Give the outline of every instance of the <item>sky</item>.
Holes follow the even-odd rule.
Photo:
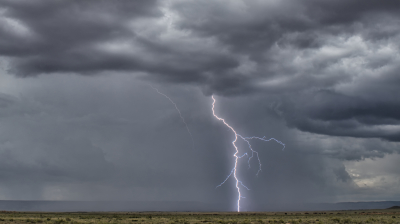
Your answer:
[[[244,197],[241,206],[244,210],[256,210],[265,205],[287,205],[299,203],[400,200],[400,97],[400,27],[400,2],[371,0],[213,0],[128,0],[111,1],[95,0],[46,1],[42,0],[0,0],[0,200],[164,201],[222,203],[235,210],[237,194],[233,177],[220,187],[216,188],[230,173],[234,165],[233,132],[213,116],[211,95],[216,98],[215,112],[242,135],[275,138],[285,143],[285,150],[276,142],[251,141],[254,150],[258,151],[263,170],[257,175],[258,163],[254,158],[247,164],[248,156],[239,160],[237,174],[250,190],[242,190]],[[176,103],[187,126],[172,103],[151,86],[168,96]],[[246,143],[238,140],[240,154],[249,153]]]

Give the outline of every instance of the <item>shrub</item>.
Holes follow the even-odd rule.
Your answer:
[[[343,223],[351,223],[353,221],[349,218],[347,218],[343,220]]]
[[[65,220],[64,219],[60,219],[56,221],[55,220],[54,224],[59,224],[65,222]]]

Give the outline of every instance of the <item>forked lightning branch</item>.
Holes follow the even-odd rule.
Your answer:
[[[256,175],[258,175],[261,170],[261,162],[257,151],[254,150],[251,145],[249,140],[255,139],[267,142],[273,140],[280,144],[285,148],[285,144],[278,140],[274,138],[259,137],[254,136],[252,137],[244,137],[236,132],[233,127],[228,124],[223,118],[218,117],[215,113],[215,105],[216,101],[213,95],[212,97],[213,101],[212,106],[212,110],[214,117],[223,122],[234,134],[234,140],[231,142],[235,150],[233,155],[234,157],[234,166],[227,178],[223,182],[217,186],[217,188],[223,185],[232,175],[235,180],[235,185],[238,193],[237,206],[237,211],[240,212],[240,202],[243,197],[241,193],[241,187],[246,188],[244,189],[250,190],[243,183],[237,175],[238,164],[238,160],[246,156],[248,157],[248,165],[250,169],[250,160],[256,157],[259,166]],[[169,100],[174,106],[186,128],[191,138],[194,149],[194,142],[193,137],[188,126],[183,117],[175,102],[169,97],[152,86],[151,86],[157,93],[163,96]],[[239,138],[246,142],[248,146],[251,151],[251,156],[246,153],[242,155],[239,155],[239,150],[236,144]]]
[[[267,139],[265,136],[261,138],[256,136],[250,137],[244,137],[240,135],[235,131],[233,127],[228,124],[223,118],[218,117],[215,113],[215,105],[216,101],[213,95],[212,97],[213,101],[212,108],[213,115],[219,120],[223,122],[234,134],[234,141],[233,139],[232,144],[235,150],[233,155],[235,161],[234,166],[231,172],[228,176],[221,184],[216,187],[218,187],[222,186],[232,175],[235,180],[236,184],[235,184],[238,194],[237,207],[237,211],[240,212],[240,202],[242,198],[244,198],[241,193],[241,187],[245,187],[248,191],[250,189],[244,185],[237,175],[238,161],[240,159],[244,157],[249,155],[246,153],[242,155],[237,155],[239,154],[239,150],[237,145],[236,145],[238,138],[242,139],[244,141],[248,144],[248,146],[251,151],[251,156],[249,156],[248,162],[249,168],[250,166],[250,161],[255,155],[257,159],[259,164],[259,168],[256,174],[257,176],[261,170],[261,162],[258,155],[258,152],[254,150],[253,149],[249,141],[249,140],[256,139],[267,142],[273,140],[282,145],[284,150],[285,144],[278,140],[274,138]]]

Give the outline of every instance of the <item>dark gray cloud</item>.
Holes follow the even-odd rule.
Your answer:
[[[328,135],[368,138],[380,138],[392,141],[399,141],[400,131],[396,126],[399,121],[398,113],[399,103],[394,97],[398,92],[398,50],[399,30],[394,24],[398,22],[400,6],[398,2],[384,3],[376,1],[301,1],[296,3],[283,1],[277,3],[253,1],[236,1],[226,5],[224,1],[195,3],[182,1],[177,4],[177,10],[184,19],[180,20],[178,26],[183,29],[188,29],[203,37],[214,37],[225,47],[235,54],[246,57],[253,69],[246,71],[252,90],[281,95],[284,103],[282,109],[289,125],[304,131]],[[221,94],[229,94],[231,84],[227,83],[211,90]],[[243,91],[249,88],[248,81],[243,83]],[[371,87],[375,89],[371,95]]]
[[[15,199],[188,200],[210,202],[227,201],[234,206],[235,189],[228,184],[223,188],[213,189],[230,173],[232,162],[231,132],[211,116],[211,94],[218,96],[217,112],[243,135],[275,137],[286,143],[286,151],[281,151],[280,144],[253,142],[255,148],[261,149],[260,158],[264,165],[262,175],[254,179],[255,165],[240,174],[253,190],[248,194],[247,209],[259,209],[264,202],[275,203],[334,200],[349,195],[357,200],[361,192],[376,192],[376,188],[358,190],[361,182],[354,176],[358,171],[349,171],[343,161],[357,161],[369,158],[383,158],[399,151],[400,131],[399,95],[400,3],[396,1],[359,0],[245,1],[209,1],[187,0],[155,1],[78,1],[6,0],[0,2],[0,59],[2,75],[0,79],[0,176],[3,180],[0,194]],[[146,86],[143,81],[158,86],[176,101],[193,133],[196,149],[190,151],[191,141],[175,109],[170,102]],[[23,185],[33,186],[28,191]]]
[[[295,97],[290,100],[290,103],[284,104],[288,107],[282,109],[285,113],[288,124],[298,128],[303,131],[307,131],[315,133],[338,136],[346,136],[368,138],[381,138],[392,141],[399,141],[400,131],[397,127],[399,123],[398,109],[399,102],[392,98],[387,99],[383,97],[379,100],[363,97],[355,97],[342,94],[335,92],[323,90],[324,91],[315,91],[304,95],[300,97]]]
[[[148,72],[153,73],[160,78],[175,82],[204,82],[207,77],[203,74],[209,71],[218,72],[223,70],[227,67],[235,67],[237,63],[230,56],[215,52],[202,52],[189,46],[183,47],[175,43],[174,47],[159,38],[158,34],[150,38],[140,33],[141,28],[136,28],[134,24],[138,23],[142,26],[152,26],[154,22],[150,19],[159,19],[163,16],[156,1],[121,1],[117,2],[97,1],[89,1],[84,3],[77,1],[66,2],[58,1],[48,4],[44,1],[7,1],[3,4],[4,18],[2,29],[3,41],[0,54],[13,57],[10,70],[19,76],[31,76],[45,73],[66,72],[73,72],[83,74],[95,74],[102,71],[125,71]],[[170,77],[164,78],[165,73]]]
[[[95,45],[123,35],[133,35],[134,33],[125,28],[126,23],[139,17],[154,16],[159,16],[160,12],[154,7],[158,1],[121,1],[114,3],[103,1],[89,1],[85,2],[75,1],[66,2],[60,1],[46,2],[47,1],[3,1],[2,6],[4,18],[1,32],[2,36],[1,53],[8,56],[16,57],[15,64],[15,72],[21,76],[28,76],[43,73],[81,71],[98,71],[102,69],[115,69],[119,66],[123,70],[122,63],[117,64],[122,58],[117,57],[113,60],[105,55],[96,55]],[[99,69],[94,64],[100,65],[108,62]]]
[[[2,6],[1,47],[0,54],[9,58],[11,72],[22,77],[60,72],[89,75],[102,74],[108,71],[117,71],[141,73],[146,78],[158,82],[189,83],[200,87],[205,94],[236,95],[252,93],[278,94],[287,99],[285,115],[290,125],[304,131],[329,135],[371,138],[375,137],[399,142],[400,130],[396,129],[384,130],[387,123],[398,123],[398,100],[389,99],[398,92],[399,32],[398,25],[400,8],[398,2],[364,1],[319,1],[305,0],[296,2],[224,1],[203,2],[193,1],[174,1],[161,3],[157,1],[120,1],[111,3],[106,1],[68,1],[55,1],[50,4],[43,1],[3,1]],[[375,87],[373,97],[369,92]],[[312,101],[308,100],[311,95],[315,95]]]

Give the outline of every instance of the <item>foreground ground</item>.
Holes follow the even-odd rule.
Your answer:
[[[33,212],[12,212],[0,211],[0,223],[49,223],[53,224],[82,223],[249,223],[289,223],[293,224],[308,223],[356,223],[360,224],[369,223],[400,223],[400,209],[386,209],[384,210],[370,210],[311,212],[279,212],[275,213],[267,212],[261,212],[255,213],[251,212],[235,213],[211,213],[183,212],[171,213],[173,212],[139,212],[109,213],[105,212],[93,213],[80,212],[74,213],[55,213]]]

